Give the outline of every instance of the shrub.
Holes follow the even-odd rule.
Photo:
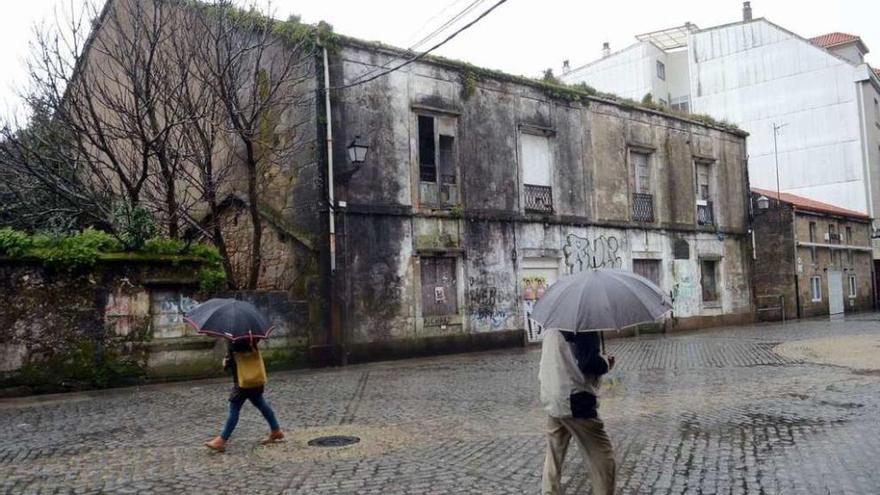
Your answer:
[[[127,250],[137,250],[143,247],[146,242],[155,236],[158,230],[155,222],[151,214],[140,205],[128,202],[120,202],[114,207],[112,225],[119,239]]]
[[[32,239],[25,233],[9,228],[2,228],[0,231],[0,255],[12,257],[21,257],[32,245]]]

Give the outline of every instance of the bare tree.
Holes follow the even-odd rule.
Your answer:
[[[201,17],[204,21],[203,30],[210,44],[209,60],[202,67],[201,76],[206,87],[213,88],[226,115],[234,153],[245,168],[247,205],[252,226],[250,264],[246,286],[252,289],[257,287],[262,261],[263,220],[261,216],[261,179],[265,180],[273,165],[291,158],[303,138],[298,133],[297,114],[312,102],[314,97],[306,88],[313,82],[314,45],[310,36],[296,29],[299,24],[295,18],[284,24],[258,12],[253,5],[246,11],[236,9],[231,1],[221,0],[211,6],[209,14]]]

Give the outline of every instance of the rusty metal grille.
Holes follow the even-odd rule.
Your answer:
[[[633,193],[633,220],[640,222],[654,222],[653,196],[650,194],[639,193]]]
[[[553,213],[552,188],[548,186],[542,186],[525,184],[525,209],[528,211]]]
[[[698,225],[715,225],[714,214],[713,205],[712,201],[706,201],[706,205],[698,205],[697,210]]]

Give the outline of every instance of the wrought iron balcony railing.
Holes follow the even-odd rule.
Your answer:
[[[641,193],[633,193],[633,220],[639,222],[653,222],[654,218],[653,195]]]
[[[697,220],[699,225],[711,226],[715,224],[714,218],[714,214],[713,205],[712,201],[706,201],[704,205],[697,205]]]
[[[525,184],[525,210],[533,212],[552,213],[553,211],[552,188],[548,186],[542,186]]]

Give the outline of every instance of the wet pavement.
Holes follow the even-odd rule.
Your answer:
[[[212,454],[200,445],[218,432],[225,417],[228,383],[216,380],[0,402],[0,493],[118,493],[501,494],[538,493],[543,459],[542,414],[536,400],[538,349],[528,349],[367,365],[331,370],[271,374],[267,396],[290,435],[286,442],[264,448],[257,444],[266,427],[255,409],[247,405],[226,454]],[[618,493],[721,493],[880,494],[880,372],[811,362],[774,352],[781,342],[832,337],[844,343],[854,336],[880,334],[880,314],[866,314],[844,321],[817,320],[714,330],[669,337],[658,336],[609,341],[609,350],[618,356],[619,367],[607,382],[599,408],[615,446],[619,467]],[[589,483],[576,449],[571,448],[563,477],[568,493],[589,493]],[[308,447],[308,440],[325,435],[357,435],[362,442],[343,448]]]

